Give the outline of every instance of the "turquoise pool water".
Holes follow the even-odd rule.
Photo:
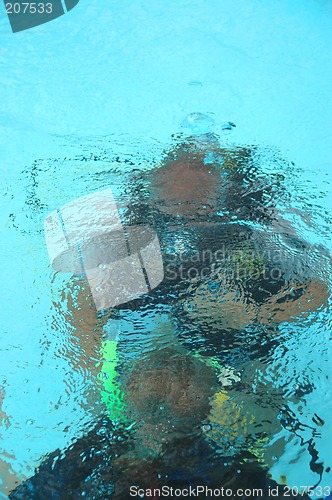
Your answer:
[[[30,476],[48,453],[65,448],[92,427],[99,409],[89,401],[89,368],[72,371],[67,355],[76,351],[71,341],[66,298],[60,293],[68,278],[54,274],[49,264],[43,232],[44,217],[52,210],[80,196],[119,181],[116,172],[136,168],[149,170],[158,162],[173,133],[177,133],[184,116],[196,110],[214,117],[218,133],[226,121],[234,122],[236,127],[229,136],[221,134],[221,142],[225,147],[258,145],[262,152],[265,173],[280,172],[285,174],[291,195],[290,205],[309,214],[309,223],[293,215],[293,221],[302,237],[331,251],[331,97],[331,29],[332,7],[329,1],[251,1],[245,0],[204,2],[196,0],[149,3],[136,1],[117,4],[101,0],[96,6],[82,0],[67,16],[26,32],[12,34],[2,5],[0,25],[1,48],[0,157],[2,167],[1,230],[2,293],[0,371],[2,410],[0,456],[22,480]],[[285,428],[271,440],[271,449],[282,441],[283,450],[269,469],[275,480],[286,474],[289,486],[316,484],[319,476],[310,469],[311,456],[305,443],[314,433],[315,449],[324,468],[321,484],[331,484],[331,426],[331,392],[329,380],[331,357],[328,350],[331,336],[331,312],[328,308],[318,313],[314,322],[298,324],[286,340],[287,354],[277,350],[271,369],[257,375],[257,380],[268,381],[276,387],[293,387],[295,379],[315,388],[290,408],[303,424],[297,435]],[[315,412],[325,424],[312,429]],[[0,489],[5,498],[8,478],[4,474]],[[286,162],[272,161],[277,155]],[[106,179],[100,174],[112,170]]]

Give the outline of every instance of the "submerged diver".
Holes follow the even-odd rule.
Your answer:
[[[255,166],[253,149],[222,149],[215,134],[207,133],[179,142],[164,158],[161,165],[148,172],[132,176],[129,185],[130,201],[123,210],[122,219],[127,227],[148,225],[158,233],[163,259],[165,276],[160,284],[143,296],[98,313],[86,283],[76,280],[75,304],[72,309],[76,334],[80,338],[83,359],[92,361],[91,371],[99,380],[110,421],[120,421],[131,445],[119,458],[113,458],[117,496],[124,499],[129,485],[139,480],[145,484],[166,482],[165,476],[160,482],[157,476],[168,470],[179,473],[187,469],[178,457],[195,458],[185,472],[187,478],[201,467],[200,454],[211,464],[209,472],[215,481],[220,463],[211,457],[216,446],[223,457],[235,456],[244,450],[259,463],[265,464],[264,445],[282,427],[277,415],[283,403],[283,393],[274,394],[274,403],[262,413],[259,403],[248,391],[253,382],[255,366],[261,369],[263,362],[277,341],[278,324],[288,322],[324,306],[329,295],[323,268],[314,265],[313,253],[315,249],[300,239],[290,225],[277,211],[275,197],[283,191],[282,178],[264,178]],[[91,342],[91,325],[98,325],[93,334],[95,341]],[[95,366],[102,351],[104,360]]]

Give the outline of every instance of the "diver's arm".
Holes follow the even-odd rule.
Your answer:
[[[286,321],[295,321],[300,315],[306,317],[315,310],[319,308],[327,305],[330,293],[328,284],[330,261],[330,257],[327,250],[322,249],[321,259],[324,264],[320,266],[320,276],[315,276],[315,272],[308,261],[308,267],[310,267],[310,276],[303,276],[300,283],[293,280],[276,295],[268,299],[260,308],[261,316],[261,320],[266,323],[278,323]],[[297,248],[303,248],[305,252],[311,250],[313,247],[299,235],[294,224],[291,223],[289,219],[275,209],[273,212],[273,219],[272,224],[273,232],[278,235],[286,246],[293,245]],[[298,216],[307,227],[312,227],[311,222],[307,214],[295,208],[289,208],[287,214]],[[294,298],[299,292],[301,294],[299,298]]]
[[[285,322],[289,322],[298,321],[299,316],[306,317],[311,313],[316,310],[327,305],[329,296],[329,289],[326,283],[317,278],[309,280],[304,284],[298,285],[292,282],[279,293],[265,301],[260,307],[259,316],[259,322],[264,324],[275,325]],[[304,289],[300,297],[294,300],[293,295],[295,291],[300,288]]]
[[[69,329],[72,335],[72,347],[68,351],[73,350],[73,355],[69,360],[71,364],[79,370],[88,370],[93,376],[97,375],[99,370],[96,368],[96,364],[100,359],[101,338],[103,334],[103,327],[107,321],[106,317],[98,313],[95,306],[88,282],[83,278],[74,278],[69,288],[64,291],[61,300],[61,305],[64,301],[68,304],[65,313],[60,305],[54,302],[54,305],[64,317],[66,324],[70,325]]]

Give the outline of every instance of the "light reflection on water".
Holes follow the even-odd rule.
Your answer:
[[[118,341],[117,380],[126,400],[126,419],[120,426],[119,439],[128,443],[112,458],[120,475],[131,472],[138,459],[150,460],[149,474],[181,467],[181,456],[189,462],[183,476],[197,473],[200,455],[210,464],[224,457],[230,465],[256,461],[269,468],[277,481],[285,471],[285,463],[278,468],[278,460],[286,453],[296,457],[307,474],[311,460],[313,482],[323,473],[321,462],[328,459],[320,445],[325,429],[328,396],[326,347],[330,336],[330,314],[323,296],[326,291],[323,285],[310,298],[309,315],[300,308],[287,317],[281,301],[278,307],[267,301],[264,311],[252,296],[257,290],[239,286],[239,280],[221,280],[223,264],[219,262],[206,276],[192,279],[186,274],[169,281],[149,297],[111,313],[97,316],[85,280],[58,273],[54,276],[46,261],[41,227],[43,219],[50,210],[86,193],[113,185],[117,194],[130,200],[133,190],[128,183],[134,164],[141,171],[149,171],[165,153],[159,145],[148,154],[120,155],[101,145],[101,152],[86,157],[81,155],[69,159],[41,160],[24,171],[20,181],[28,194],[11,227],[12,234],[18,234],[21,247],[29,239],[32,251],[23,261],[35,269],[33,301],[47,304],[39,343],[31,336],[36,351],[34,363],[37,369],[31,370],[32,357],[25,356],[34,381],[28,381],[27,396],[37,398],[46,386],[41,379],[41,389],[36,385],[38,378],[46,380],[49,390],[39,402],[39,407],[48,401],[44,415],[24,415],[25,431],[20,416],[8,417],[8,433],[12,427],[20,428],[27,440],[48,433],[51,428],[65,436],[65,446],[89,431],[97,423],[99,434],[104,427],[107,437],[111,432],[109,419],[99,421],[106,410],[100,395],[104,385],[98,376],[100,369],[100,341],[108,339]],[[215,226],[214,214],[203,211],[200,216],[201,227],[184,212],[187,222],[185,227],[179,223],[172,203],[169,207],[157,199],[149,216],[151,221],[166,216],[161,244],[167,259],[174,263],[173,253],[183,256],[179,263],[188,267],[188,256],[197,248],[221,249],[221,241],[228,243],[239,238],[236,224],[246,216],[236,198],[232,200],[239,215],[224,210],[225,222],[233,227],[231,232]],[[276,206],[287,215],[278,228],[281,233],[289,229],[287,218],[291,220],[302,238],[313,233],[318,243],[321,226],[307,222],[304,216],[295,220],[287,209],[296,200],[298,210],[322,220],[324,229],[330,224],[323,211],[305,202],[299,185],[296,192],[288,191],[274,202],[281,185],[291,186],[294,179],[286,162],[273,159],[275,154],[263,151],[260,158],[269,158],[268,173],[274,172],[276,184],[260,176],[259,184],[267,189],[264,206]],[[315,247],[306,257],[305,269],[328,284],[329,261],[326,253]],[[296,238],[281,243],[271,235],[274,244],[296,254]],[[240,148],[226,158],[226,168],[232,168],[239,156]],[[23,471],[32,461],[29,451],[19,464]],[[241,238],[246,242],[252,228],[241,225]],[[105,472],[95,472],[97,489],[105,479]],[[36,320],[33,314],[25,326],[35,328]],[[203,184],[193,187],[203,197],[205,188]],[[86,443],[90,447],[97,438],[92,433]],[[103,441],[103,454],[110,445],[110,440]],[[36,464],[42,459],[38,452],[32,459]],[[51,439],[48,448],[40,454],[54,450]],[[263,300],[267,300],[266,290],[260,291]],[[26,292],[32,286],[26,276]],[[247,195],[253,187],[250,183],[245,188]],[[51,396],[53,378],[57,381]],[[149,193],[149,183],[142,187]],[[325,403],[316,403],[323,396]],[[319,460],[314,454],[320,449]],[[134,144],[126,150],[136,150]],[[254,212],[260,220],[260,210]],[[250,173],[251,182],[256,174]]]

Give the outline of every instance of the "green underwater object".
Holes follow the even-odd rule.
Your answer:
[[[99,380],[103,383],[103,388],[101,391],[101,400],[105,405],[109,418],[113,421],[125,421],[126,414],[125,410],[126,406],[124,402],[124,394],[120,387],[120,384],[118,380],[118,374],[116,368],[118,364],[117,349],[117,340],[107,340],[102,343],[100,351],[102,360],[100,363],[101,367],[100,373],[98,375]]]

